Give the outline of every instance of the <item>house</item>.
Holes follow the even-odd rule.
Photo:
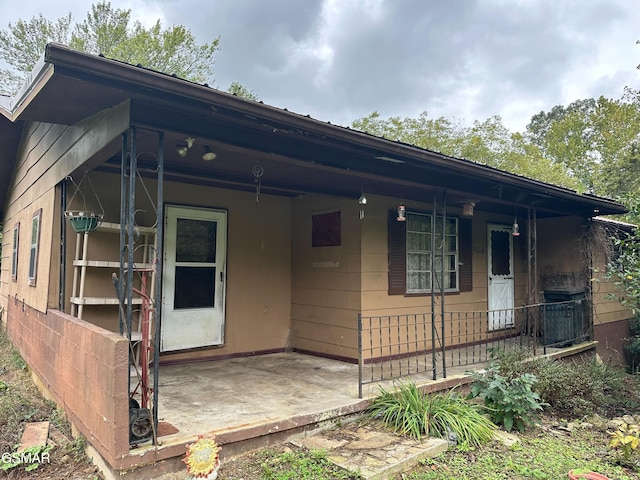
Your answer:
[[[0,298],[6,330],[42,385],[107,464],[118,470],[184,453],[184,442],[171,444],[162,451],[131,454],[136,429],[158,428],[158,387],[164,367],[181,366],[185,375],[207,362],[291,352],[360,367],[431,352],[434,378],[446,375],[434,354],[519,335],[536,338],[555,329],[545,346],[575,340],[607,339],[596,347],[608,356],[619,345],[630,313],[607,297],[609,284],[590,282],[595,267],[605,261],[592,234],[603,225],[593,218],[626,212],[621,204],[320,121],[140,67],[50,44],[24,89],[12,98],[0,97],[0,207],[3,229]],[[142,405],[130,405],[129,392],[137,387],[129,372],[132,362],[144,368]],[[549,301],[579,307],[580,316],[567,308],[548,325],[540,316]],[[570,337],[555,328],[571,312]]]

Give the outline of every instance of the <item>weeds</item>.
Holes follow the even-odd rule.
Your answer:
[[[533,385],[537,382],[537,378],[532,373],[523,373],[516,377],[510,379],[500,374],[500,364],[496,362],[491,362],[488,368],[483,372],[472,372],[473,383],[471,387],[470,398],[480,397],[484,402],[491,418],[494,423],[504,426],[505,430],[511,431],[514,427],[521,432],[535,423],[536,414],[542,410],[545,403],[541,402],[540,396],[532,390]]]
[[[353,472],[349,472],[335,465],[328,461],[324,452],[320,450],[307,451],[303,450],[289,450],[279,453],[271,449],[267,449],[261,453],[260,457],[261,471],[261,477],[265,480],[348,480],[360,478],[358,474]]]
[[[392,393],[380,387],[380,395],[374,400],[368,414],[375,418],[380,418],[383,423],[401,435],[408,435],[418,439],[425,435],[429,435],[446,439],[453,443],[472,446],[477,446],[491,439],[495,430],[496,426],[484,416],[479,406],[468,402],[453,390],[443,394],[425,394],[413,383],[399,384]]]

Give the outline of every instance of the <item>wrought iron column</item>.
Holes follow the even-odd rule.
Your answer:
[[[436,344],[435,339],[436,334],[435,301],[435,274],[434,270],[435,262],[435,253],[436,249],[435,238],[436,216],[437,197],[437,193],[434,189],[431,220],[431,253],[430,272],[431,308],[432,350],[433,380],[437,380]]]
[[[441,336],[442,356],[443,378],[446,378],[446,348],[445,325],[445,286],[444,282],[445,274],[445,264],[446,242],[446,190],[443,191],[442,208],[442,223],[441,246],[441,264],[440,293],[441,315]]]

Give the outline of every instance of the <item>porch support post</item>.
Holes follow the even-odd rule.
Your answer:
[[[538,277],[537,272],[537,215],[535,209],[529,207],[527,210],[527,263],[528,305],[533,305],[537,303],[537,281]],[[535,356],[537,347],[537,336],[540,323],[540,313],[539,308],[534,312],[533,339],[534,337],[533,353]]]
[[[161,131],[159,135],[158,158],[157,180],[156,229],[156,251],[154,260],[156,273],[154,310],[155,311],[154,326],[153,367],[153,404],[152,411],[154,426],[154,432],[158,433],[158,395],[159,373],[160,331],[160,325],[162,300],[162,293],[161,284],[163,264],[163,226],[164,222],[163,215],[163,176],[164,154],[164,136]],[[154,435],[154,442],[158,437]]]
[[[362,399],[363,395],[362,381],[363,379],[363,363],[362,340],[362,316],[360,312],[358,315],[358,382],[359,382],[358,386],[359,398]]]
[[[442,221],[441,254],[441,263],[442,267],[440,273],[440,294],[441,316],[441,338],[442,358],[443,378],[446,378],[446,355],[445,320],[445,287],[444,283],[445,273],[445,261],[446,239],[446,190],[443,191]]]
[[[61,195],[60,200],[60,222],[61,220],[60,229],[60,271],[59,280],[60,284],[59,291],[58,309],[63,312],[65,311],[66,283],[66,232],[65,213],[67,206],[67,184],[65,179],[60,184],[60,191]]]
[[[119,273],[120,285],[124,276],[125,254],[124,246],[125,244],[125,233],[123,227],[126,215],[127,201],[127,171],[128,165],[127,161],[128,155],[128,145],[129,133],[128,131],[122,134],[121,163],[121,177],[120,214],[120,227],[119,231],[120,259],[119,257],[120,263]],[[124,325],[126,320],[123,314],[123,309],[119,309],[119,332],[121,336],[124,332]],[[122,292],[118,290],[118,299],[122,299]]]
[[[434,271],[436,246],[435,237],[437,197],[437,193],[434,189],[431,220],[431,260],[430,264],[431,304],[432,355],[433,380],[437,379],[436,341],[435,339],[436,335],[436,328],[435,324],[436,320],[435,315],[435,273]]]

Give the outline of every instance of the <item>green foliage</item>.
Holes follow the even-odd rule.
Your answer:
[[[609,445],[612,448],[621,452],[623,458],[626,462],[630,462],[635,452],[640,450],[640,425],[623,423],[617,430],[611,433],[611,439]]]
[[[498,116],[491,117],[482,122],[476,121],[469,127],[442,117],[430,120],[426,111],[417,118],[409,118],[391,117],[385,120],[376,112],[353,122],[353,128],[393,140],[398,141],[459,158],[463,158],[521,175],[547,182],[574,188],[577,184],[562,164],[554,163],[543,156],[540,148],[518,133],[511,133],[502,123],[502,119]]]
[[[525,373],[533,374],[537,379],[533,389],[547,405],[561,415],[575,417],[597,413],[605,416],[618,414],[640,408],[640,379],[632,382],[633,378],[626,375],[623,369],[607,365],[594,356],[572,361],[559,361],[544,357],[531,357],[522,349],[507,349],[495,352],[494,360],[500,364],[500,373],[509,380]]]
[[[515,427],[518,431],[523,431],[528,427],[535,424],[536,413],[542,411],[544,404],[541,400],[539,395],[533,391],[532,387],[537,382],[537,378],[532,373],[524,373],[514,378],[510,379],[500,374],[500,364],[496,362],[491,362],[488,368],[482,372],[471,372],[473,380],[470,394],[471,398],[479,397],[483,399],[493,423],[504,426],[505,430],[510,431]]]
[[[260,456],[261,478],[268,480],[347,480],[361,478],[357,473],[349,472],[333,464],[326,458],[326,454],[320,450],[314,450],[310,452],[302,450],[292,450],[280,453],[268,449],[262,452]]]
[[[28,447],[19,453],[16,451],[8,455],[4,455],[0,457],[0,470],[5,471],[20,467],[23,467],[25,472],[30,472],[36,470],[42,461],[47,461],[49,453],[53,449],[53,445],[43,446],[36,445]]]
[[[626,353],[627,351],[629,369],[630,373],[640,373],[640,317],[637,316],[629,320],[630,337],[628,338],[629,344],[624,346]]]
[[[214,53],[219,49],[220,39],[216,38],[209,43],[198,43],[190,30],[180,24],[164,29],[159,20],[151,28],[146,28],[139,22],[131,23],[131,10],[114,9],[109,1],[103,1],[92,5],[84,21],[75,25],[71,33],[72,14],[53,22],[40,15],[28,21],[20,20],[15,24],[10,23],[7,30],[0,31],[0,60],[4,60],[11,68],[0,70],[0,90],[13,94],[19,89],[43,53],[48,42],[56,42],[68,45],[72,48],[94,54],[102,54],[107,57],[171,74],[197,83],[212,82]]]
[[[617,300],[630,309],[635,313],[640,313],[640,237],[635,231],[631,233],[620,232],[612,238],[614,252],[607,265],[605,274],[605,278],[613,283],[617,290]]]
[[[255,101],[259,101],[258,96],[251,90],[245,86],[234,80],[230,85],[227,91],[232,94],[245,99]]]
[[[443,394],[427,394],[423,392],[413,383],[398,384],[394,391],[390,392],[381,387],[379,395],[375,398],[369,411],[369,415],[374,418],[380,418],[383,423],[401,435],[408,435],[418,439],[425,435],[444,438],[468,446],[477,446],[491,439],[496,428],[484,415],[478,405],[468,402],[453,390]]]

